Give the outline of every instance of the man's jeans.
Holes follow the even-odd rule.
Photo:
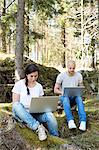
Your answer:
[[[47,123],[48,129],[51,135],[55,136],[59,136],[58,132],[58,128],[56,119],[53,114],[52,112],[43,113],[37,114],[31,114],[27,111],[26,110],[23,105],[19,102],[15,102],[12,107],[13,116],[17,119],[22,122],[25,122],[29,128],[33,129],[31,130],[36,130],[38,128],[39,124],[43,122],[44,124],[44,122]]]
[[[74,120],[74,118],[72,114],[70,103],[70,102],[73,103],[75,101],[77,105],[78,109],[78,113],[80,122],[83,121],[87,122],[86,121],[86,114],[84,109],[84,105],[83,102],[82,97],[78,96],[73,97],[72,95],[71,97],[65,96],[61,96],[60,99],[63,105],[64,110],[67,118],[67,121],[72,120]]]

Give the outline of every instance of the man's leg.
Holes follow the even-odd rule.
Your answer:
[[[78,108],[78,112],[80,123],[79,129],[83,131],[87,130],[86,129],[86,113],[85,113],[83,101],[81,97],[77,96],[76,99],[75,98]]]
[[[19,102],[15,102],[12,107],[13,116],[15,116],[15,118],[18,118],[26,123],[28,127],[32,129],[32,130],[36,130],[38,127],[39,126],[39,122],[34,118],[32,116],[29,112],[27,112],[23,105]]]
[[[78,113],[80,122],[83,121],[87,122],[86,121],[86,114],[84,108],[84,104],[82,98],[83,97],[78,96],[77,95],[75,99],[77,104],[78,109]]]
[[[72,114],[70,103],[71,98],[70,100],[69,97],[61,96],[60,99],[63,105],[63,106],[67,119],[69,129],[75,129],[76,127],[75,123],[74,122],[74,118]]]
[[[57,121],[55,117],[52,112],[46,112],[48,113],[36,114],[35,116],[37,119],[38,120],[41,122],[45,122],[47,124],[48,128],[50,134],[54,136],[59,136],[58,129]]]
[[[64,110],[67,118],[67,121],[72,120],[74,120],[74,118],[72,114],[70,103],[69,97],[67,96],[61,96],[60,99],[63,105]]]

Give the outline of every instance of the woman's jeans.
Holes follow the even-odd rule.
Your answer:
[[[78,96],[74,96],[76,97],[72,96],[71,97],[65,96],[61,96],[60,99],[61,103],[62,102],[64,110],[66,115],[67,121],[72,120],[74,120],[74,118],[72,114],[70,103],[74,103],[74,100],[76,102],[78,109],[78,113],[80,122],[83,121],[87,122],[86,121],[86,114],[84,109],[84,105],[83,102],[82,97]]]
[[[40,123],[45,123],[43,122],[47,123],[48,129],[51,135],[55,136],[59,136],[58,131],[58,127],[56,119],[53,114],[52,112],[42,113],[38,114],[40,113],[37,114],[33,113],[35,114],[31,114],[27,111],[26,110],[24,106],[19,102],[15,102],[12,107],[13,116],[18,120],[22,122],[25,122],[29,128],[33,129],[31,130],[36,130],[38,127]]]

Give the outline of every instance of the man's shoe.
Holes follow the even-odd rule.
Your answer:
[[[75,129],[76,127],[75,122],[74,124],[74,120],[70,120],[68,123],[69,130],[70,129]]]
[[[79,128],[80,130],[85,131],[86,129],[86,122],[85,121],[81,121]]]
[[[37,130],[38,134],[39,140],[42,141],[47,139],[47,135],[45,131],[45,127],[41,124],[42,125],[39,125]]]

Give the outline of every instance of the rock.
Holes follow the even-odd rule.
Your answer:
[[[14,70],[15,66],[14,59],[7,58],[1,62],[0,63],[0,102],[11,102],[12,95],[11,94],[11,90],[14,85],[14,78],[15,68]],[[47,67],[43,65],[37,64],[36,64],[39,68],[40,72],[39,76],[38,81],[39,82],[43,85],[45,95],[54,95],[53,91],[53,87],[55,83],[56,78],[59,73],[60,72],[56,69],[52,67]],[[24,60],[24,68],[27,64],[34,63],[33,61],[25,57]]]
[[[11,90],[14,85],[14,80],[15,64],[15,60],[10,58],[6,58],[5,60],[1,61],[0,62],[0,102],[11,102],[11,96],[12,98],[11,91]],[[38,81],[42,84],[45,92],[45,95],[55,95],[53,91],[54,83],[55,85],[56,78],[59,73],[60,72],[56,69],[52,67],[47,67],[43,65],[37,64],[38,68],[39,66],[40,73]],[[83,96],[84,94],[84,98],[85,97],[96,95],[98,91],[98,80],[99,72],[98,70],[86,71],[82,70],[80,71],[83,76],[85,89]],[[24,58],[24,68],[27,64],[34,63],[33,61],[25,57]]]
[[[2,114],[2,116],[0,122],[1,127],[0,128],[0,150],[32,150],[32,149],[28,143],[27,145],[27,143],[17,131],[15,126],[15,122],[14,124],[12,117],[6,114]]]

